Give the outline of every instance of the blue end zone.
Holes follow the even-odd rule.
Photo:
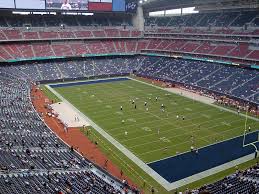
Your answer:
[[[204,171],[223,164],[255,152],[255,148],[253,146],[249,146],[243,147],[243,136],[241,136],[236,138],[202,148],[197,154],[193,152],[189,152],[173,157],[151,163],[147,164],[166,180],[171,183]],[[246,135],[246,143],[250,143],[258,141],[258,131],[251,133]],[[258,148],[259,143],[255,144]]]
[[[131,80],[128,78],[114,78],[112,79],[104,79],[88,81],[75,82],[67,83],[54,84],[50,85],[49,86],[53,88],[66,87],[76,86],[83,85],[93,84],[102,83],[114,82],[118,81],[122,81]]]

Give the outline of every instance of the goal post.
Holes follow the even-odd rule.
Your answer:
[[[259,131],[256,131],[257,135],[257,139],[255,141],[248,143],[246,143],[247,129],[248,113],[248,106],[246,106],[246,116],[244,129],[243,138],[243,147],[252,146],[255,148],[255,158],[257,158],[258,152],[258,146],[257,148],[256,144],[259,143]]]

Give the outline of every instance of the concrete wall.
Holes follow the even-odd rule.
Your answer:
[[[133,17],[132,22],[134,27],[141,31],[144,31],[144,17],[143,10],[142,6],[138,6],[136,15],[134,16]]]

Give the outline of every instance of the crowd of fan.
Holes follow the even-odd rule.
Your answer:
[[[138,64],[136,58],[125,58],[117,57],[119,58],[93,59],[86,59],[83,61],[54,62],[50,63],[36,63],[28,65],[28,64],[22,65],[8,66],[2,68],[11,73],[14,72],[33,81],[52,80],[71,78],[90,77],[106,75],[122,75],[127,74],[133,72]]]
[[[100,54],[131,53],[136,53],[140,52],[140,46],[139,48],[137,40],[116,40],[112,41],[108,40],[103,40],[89,41],[83,42],[79,40],[76,40],[72,42],[62,42],[49,44],[48,42],[32,43],[20,43],[0,44],[0,61],[16,60],[37,58],[40,57],[59,57],[59,58],[75,56],[90,55]]]
[[[207,62],[187,60],[175,59],[169,59],[165,57],[147,57],[142,63],[141,68],[137,72],[138,75],[146,77],[149,77],[166,81],[184,84],[187,85],[212,91],[218,93],[238,98],[246,101],[250,101],[257,104],[259,103],[258,94],[259,73],[257,70],[247,69],[242,69],[237,67],[231,66],[227,66],[220,64]]]
[[[60,140],[57,137],[42,121],[34,109],[30,100],[30,91],[31,83],[28,81],[17,76],[10,75],[7,71],[0,69],[0,136],[0,193],[12,194],[17,193],[52,193],[56,194],[75,193],[90,193],[103,194],[112,193],[116,194],[129,193],[133,193],[126,183],[122,183],[107,173],[91,164],[92,163],[80,155],[72,148],[70,148]]]
[[[126,75],[134,72],[135,73],[140,76],[167,81],[173,83],[181,84],[185,86],[196,90],[199,89],[217,93],[220,97],[224,96],[224,100],[218,98],[219,102],[245,111],[247,102],[250,102],[258,105],[259,101],[258,98],[259,94],[258,90],[259,76],[259,72],[256,70],[240,68],[233,66],[228,66],[216,63],[168,58],[166,57],[151,57],[139,56],[129,58],[121,57],[117,57],[101,59],[86,59],[82,61],[54,62],[50,63],[38,63],[1,67],[8,72],[15,72],[20,76],[26,77],[31,80],[34,81],[65,79],[71,78],[74,79],[86,77],[90,77],[120,75]],[[248,109],[253,113],[259,110],[254,109]],[[233,96],[236,100],[231,100]]]
[[[238,170],[233,174],[228,176],[223,179],[212,184],[206,185],[198,189],[190,191],[186,191],[186,194],[197,194],[201,193],[208,194],[214,193],[212,194],[255,194],[259,193],[259,178],[258,180],[259,174],[259,166],[257,163],[256,165],[244,171],[240,171]]]
[[[259,21],[257,17],[258,13],[257,11],[241,11],[243,12],[237,11],[230,11],[228,12],[219,12],[203,13],[187,15],[171,17],[150,17],[146,18],[145,22],[145,26],[150,26],[154,25],[160,27],[177,27],[181,26],[200,27],[206,27],[210,26],[221,27],[241,27],[248,23],[252,26],[259,26]]]

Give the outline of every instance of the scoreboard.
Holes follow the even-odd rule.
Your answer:
[[[31,10],[35,9],[36,10],[46,10],[44,9],[51,10],[72,10],[93,11],[97,11],[122,12],[136,12],[137,8],[138,1],[136,0],[0,0],[0,9],[8,9]]]

